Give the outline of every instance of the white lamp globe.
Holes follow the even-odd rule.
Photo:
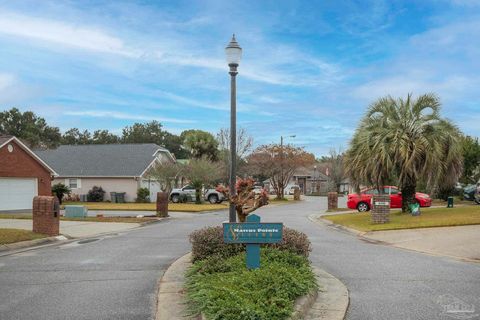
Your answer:
[[[236,65],[238,66],[240,62],[242,54],[242,50],[235,38],[235,35],[233,35],[231,40],[227,47],[225,49],[226,54],[226,58],[228,65]]]

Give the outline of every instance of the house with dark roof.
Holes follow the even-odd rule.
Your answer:
[[[63,183],[71,189],[73,194],[79,195],[82,199],[94,186],[102,187],[106,191],[104,200],[111,200],[110,192],[125,193],[125,201],[130,202],[135,201],[137,190],[142,187],[150,189],[150,201],[156,201],[156,193],[160,191],[159,183],[148,178],[149,169],[167,162],[175,162],[174,156],[166,149],[155,144],[120,144],[90,145],[62,145],[56,149],[34,151],[42,159],[58,173],[58,177],[53,180],[52,184]]]
[[[57,174],[51,167],[40,158],[26,145],[19,139],[13,136],[0,136],[0,211],[28,211],[32,209],[33,199],[36,195],[51,196],[51,181]]]

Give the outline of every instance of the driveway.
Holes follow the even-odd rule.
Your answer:
[[[110,236],[85,244],[73,243],[30,251],[0,258],[0,312],[2,320],[7,319],[153,319],[156,303],[155,299],[158,280],[170,263],[190,250],[187,237],[190,232],[201,227],[220,223],[227,218],[227,211],[185,217],[180,216],[155,224]],[[437,257],[363,241],[352,235],[327,226],[312,223],[308,218],[310,214],[319,213],[326,209],[326,198],[311,197],[300,203],[262,208],[257,211],[264,221],[283,221],[287,226],[299,229],[307,233],[313,243],[312,262],[342,280],[350,291],[351,302],[346,319],[454,319],[448,315],[448,304],[454,307],[463,306],[478,315],[480,309],[480,264],[463,262],[448,258]]]
[[[469,225],[465,226],[428,228],[401,230],[381,231],[369,232],[363,235],[363,236],[373,240],[382,241],[393,245],[397,247],[439,255],[451,256],[463,259],[480,260],[480,225]]]

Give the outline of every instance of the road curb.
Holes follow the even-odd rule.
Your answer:
[[[323,224],[324,225],[338,229],[345,231],[353,235],[362,237],[366,232],[359,231],[351,228],[336,224],[326,219],[322,219],[323,214],[312,214],[308,216],[309,220],[315,223]]]
[[[309,311],[300,319],[309,320],[319,319],[332,320],[344,320],[349,306],[349,293],[347,287],[339,279],[327,272],[314,266],[314,270],[320,286],[316,299],[307,311]]]
[[[32,240],[17,242],[8,244],[0,245],[0,253],[10,252],[10,251],[22,249],[32,247],[53,243],[55,242],[67,240],[68,238],[65,237],[60,235],[61,236],[57,236],[44,238]]]
[[[196,319],[199,317],[188,317],[186,310],[184,291],[183,287],[185,281],[184,276],[186,271],[191,264],[191,253],[187,253],[187,254],[174,261],[167,269],[159,281],[159,287],[157,295],[157,299],[156,320]]]
[[[314,270],[316,277],[319,282],[319,290],[314,290],[308,294],[297,299],[295,303],[294,312],[289,319],[293,320],[308,319],[316,319],[343,320],[349,305],[349,298],[348,289],[341,281],[325,271],[315,267]],[[191,264],[191,253],[188,253],[173,262],[167,269],[159,281],[159,287],[157,295],[157,299],[156,320],[205,319],[204,315],[198,316],[194,316],[188,315],[185,298],[184,285],[185,280],[184,277],[186,271]]]

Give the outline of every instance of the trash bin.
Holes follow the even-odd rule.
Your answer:
[[[124,203],[125,201],[125,194],[127,193],[123,192],[117,192],[116,195],[116,203]]]
[[[117,202],[116,199],[116,192],[110,192],[110,196],[111,200],[112,203],[116,203]]]
[[[449,198],[448,196],[447,203],[447,208],[453,208],[454,204],[454,199],[451,195]]]

